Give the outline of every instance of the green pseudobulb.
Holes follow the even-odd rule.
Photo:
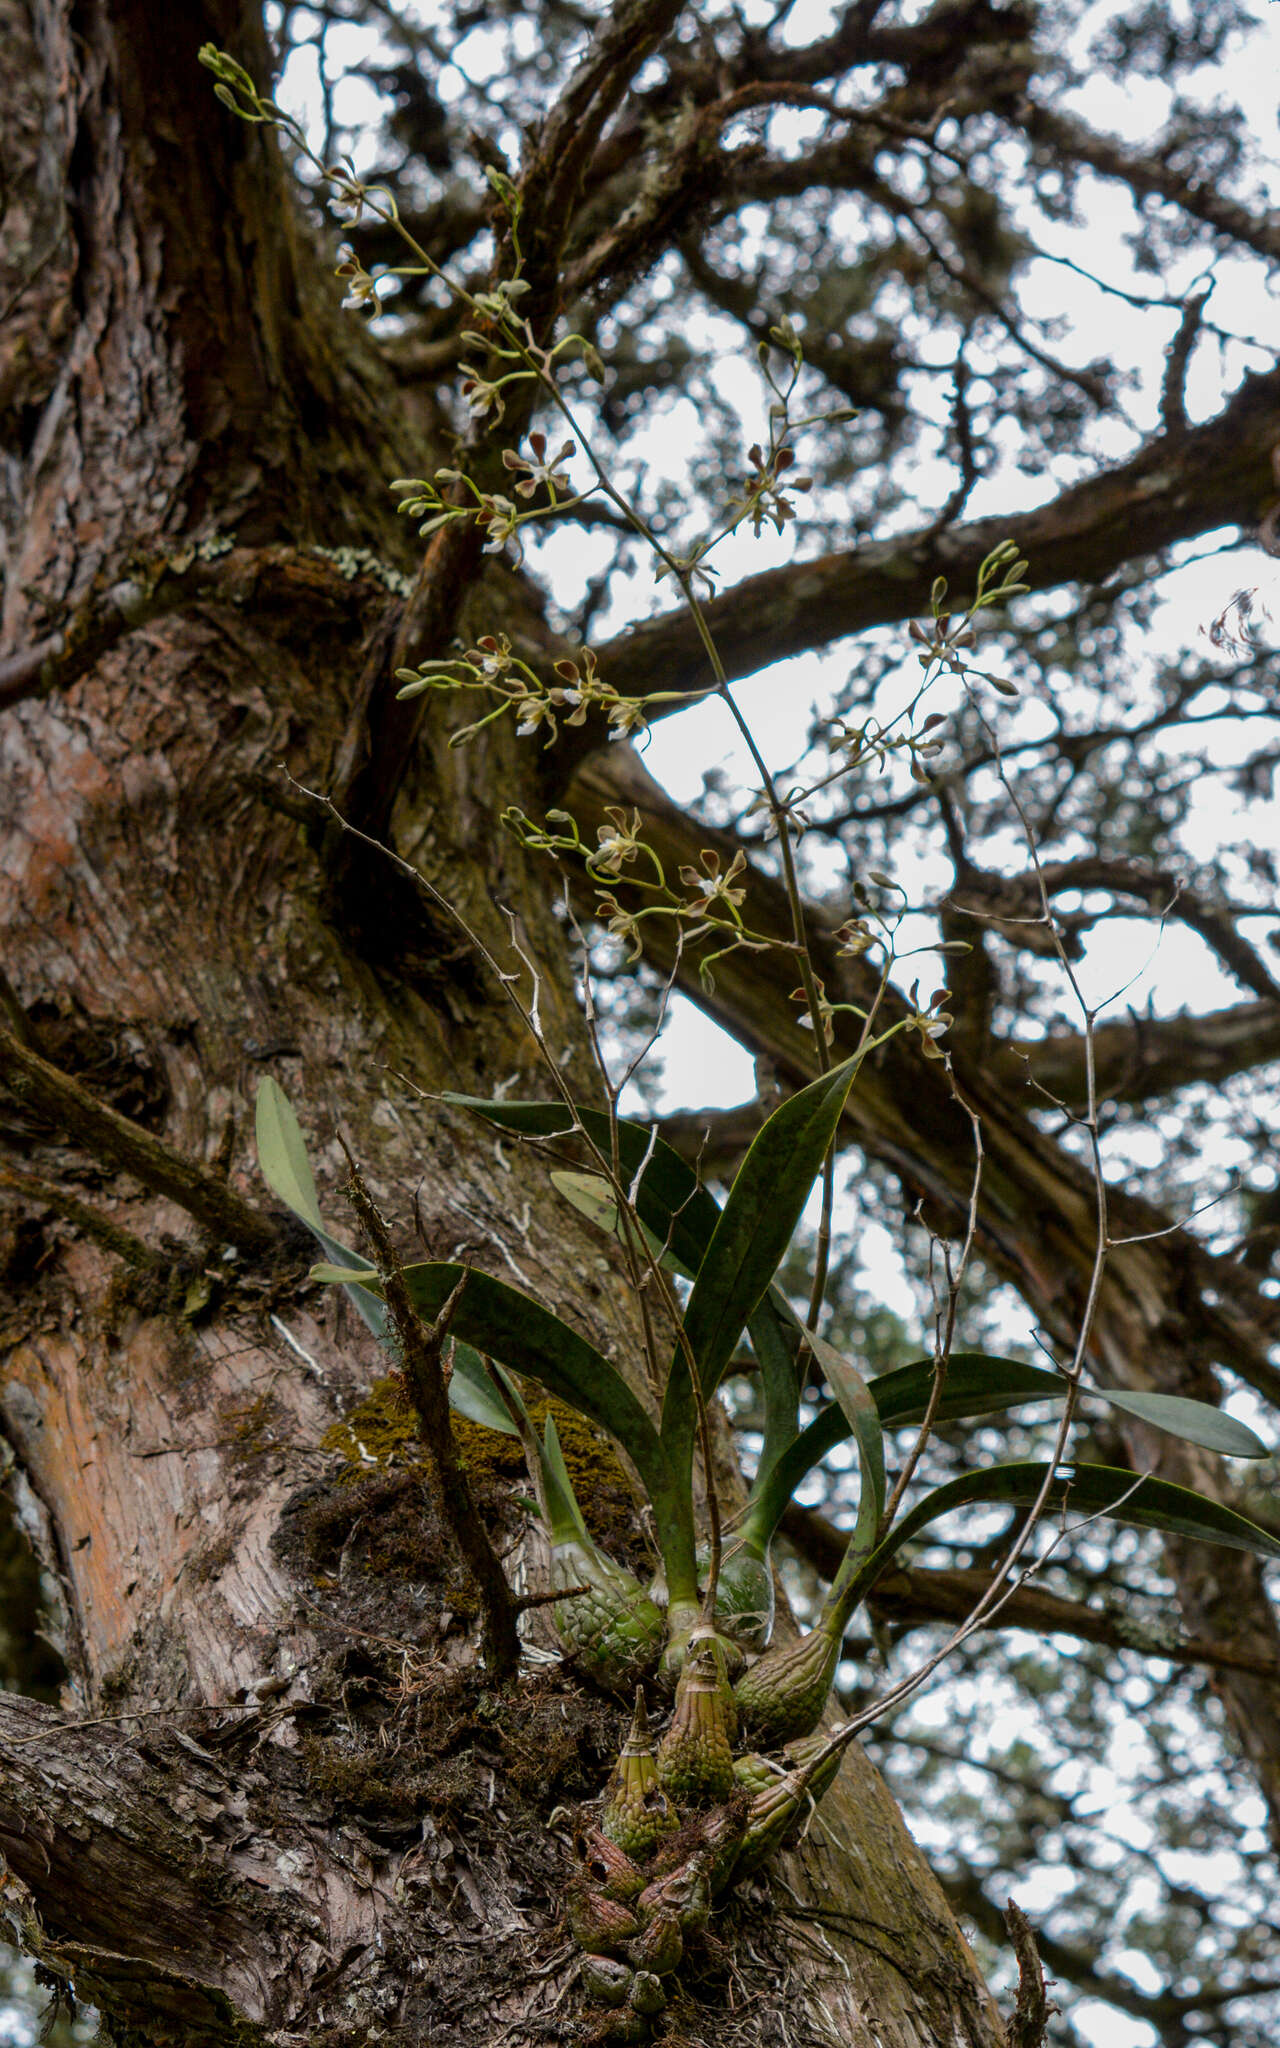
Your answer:
[[[601,1831],[631,1858],[644,1859],[664,1836],[676,1830],[680,1821],[658,1780],[655,1745],[650,1734],[642,1689],[637,1685],[633,1724],[605,1791]]]
[[[727,1798],[734,1789],[732,1746],[736,1725],[736,1713],[713,1635],[698,1641],[696,1632],[677,1685],[672,1721],[657,1750],[657,1771],[660,1784],[672,1797],[690,1804],[707,1804]]]
[[[811,1733],[818,1725],[833,1682],[839,1656],[840,1634],[816,1628],[797,1643],[772,1646],[736,1683],[735,1694],[742,1721],[759,1745],[769,1748]]]

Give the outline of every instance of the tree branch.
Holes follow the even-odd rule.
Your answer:
[[[1026,98],[1012,116],[1017,126],[1056,160],[1064,159],[1087,165],[1102,175],[1123,183],[1135,192],[1161,197],[1233,241],[1273,260],[1280,258],[1280,218],[1274,213],[1255,215],[1207,180],[1196,180],[1175,169],[1164,156],[1133,151],[1118,139],[1097,133],[1063,113]]]
[[[1164,1990],[1153,1993],[1142,1992],[1129,1978],[1099,1967],[1095,1954],[1060,1941],[1039,1929],[1036,1942],[1042,1959],[1057,1979],[1141,2019],[1171,2044],[1187,2042],[1191,2038],[1179,2023],[1191,2014],[1216,2012],[1235,2000],[1274,1991],[1278,1981],[1274,1976],[1247,1980],[1234,1987],[1202,1986],[1187,1992]],[[968,1917],[991,1940],[1001,1944],[1006,1934],[1005,1916],[985,1892],[978,1872],[962,1861],[958,1870],[948,1870],[942,1877],[943,1886],[957,1911]]]
[[[220,1243],[232,1243],[253,1256],[275,1253],[282,1241],[278,1225],[209,1171],[197,1166],[160,1142],[141,1126],[106,1106],[78,1083],[19,1042],[12,1032],[0,1025],[0,1079],[15,1099],[53,1121],[83,1152],[132,1175],[155,1192],[175,1201]]]
[[[1042,863],[1037,871],[1018,875],[984,874],[971,867],[948,898],[956,908],[993,923],[1011,943],[1019,943],[1019,932],[1005,928],[1009,921],[1035,927],[1044,934],[1041,887],[1050,898],[1070,892],[1102,891],[1143,902],[1151,914],[1182,923],[1196,932],[1241,984],[1271,1004],[1280,1000],[1280,988],[1252,947],[1240,935],[1235,920],[1242,916],[1270,914],[1266,904],[1254,909],[1217,904],[1185,886],[1178,872],[1134,859],[1091,855],[1071,860]]]
[[[1011,1898],[1006,1906],[1005,1921],[1018,1963],[1019,1981],[1015,2009],[1007,2026],[1008,2048],[1042,2048],[1050,2018],[1058,2008],[1051,2003],[1046,1994],[1044,1974],[1032,1924]]]
[[[1032,513],[980,520],[939,533],[930,528],[751,576],[705,605],[705,614],[730,680],[756,673],[769,664],[855,633],[926,613],[932,579],[943,574],[958,591],[996,544],[1010,537],[1029,560],[1037,589],[1075,581],[1101,581],[1124,564],[1221,525],[1256,522],[1275,494],[1271,452],[1280,439],[1280,370],[1246,378],[1216,418],[1184,432],[1154,437],[1127,460],[1059,493],[1049,504]],[[660,674],[664,690],[705,688],[710,681],[701,642],[687,611],[679,610],[630,628],[598,650],[602,674],[620,693],[642,694]]]
[[[1098,1095],[1109,1102],[1143,1103],[1196,1082],[1216,1084],[1280,1058],[1280,1003],[1269,1001],[1238,1005],[1201,1016],[1184,1012],[1161,1019],[1131,1013],[1130,1022],[1102,1022],[1093,1027],[1094,1056]],[[1085,1044],[1081,1034],[1057,1032],[1041,1040],[990,1045],[988,1055],[1002,1085],[1010,1090],[1032,1084],[1073,1111],[1083,1111],[1087,1100]]]
[[[1127,1651],[1177,1664],[1246,1672],[1267,1679],[1280,1679],[1280,1661],[1255,1656],[1230,1645],[1181,1636],[1173,1627],[1156,1633],[1125,1615],[1053,1594],[1031,1581],[1020,1586],[982,1626],[995,1630],[1018,1628],[1039,1636],[1064,1635],[1118,1652]],[[881,1576],[868,1601],[877,1617],[903,1633],[940,1622],[957,1623],[966,1620],[990,1588],[990,1574],[982,1569],[895,1568]],[[780,1523],[781,1532],[825,1580],[833,1579],[845,1555],[849,1536],[818,1511],[789,1504]]]

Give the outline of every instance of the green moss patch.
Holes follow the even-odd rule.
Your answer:
[[[531,1418],[540,1429],[547,1415],[553,1416],[567,1467],[590,1531],[607,1551],[624,1562],[637,1556],[637,1504],[634,1488],[610,1440],[565,1403],[549,1399],[534,1388],[526,1390]],[[401,1376],[392,1373],[375,1380],[363,1400],[321,1438],[324,1448],[340,1456],[350,1480],[366,1478],[375,1470],[426,1471],[427,1461],[416,1416]],[[530,1485],[520,1441],[454,1414],[453,1433],[473,1487],[482,1502],[491,1489]]]

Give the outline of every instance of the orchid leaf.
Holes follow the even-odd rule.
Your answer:
[[[334,1285],[338,1284],[345,1285],[362,1281],[367,1272],[377,1272],[372,1268],[354,1267],[348,1263],[344,1264],[326,1261],[316,1263],[309,1269],[308,1278],[312,1282]]]
[[[255,1133],[260,1169],[269,1187],[311,1231],[330,1259],[344,1268],[344,1284],[349,1297],[373,1335],[384,1342],[388,1322],[384,1306],[362,1281],[363,1274],[376,1272],[373,1265],[330,1234],[324,1226],[314,1180],[297,1116],[279,1084],[269,1075],[259,1085],[255,1110]]]
[[[859,1459],[860,1487],[856,1521],[841,1563],[816,1626],[833,1628],[843,1633],[848,1588],[855,1582],[877,1542],[885,1509],[886,1490],[882,1424],[867,1382],[834,1348],[810,1331],[806,1336],[850,1426]]]
[[[693,1355],[704,1401],[711,1399],[729,1362],[741,1332],[763,1298],[786,1251],[838,1123],[861,1060],[857,1054],[779,1105],[757,1134],[735,1178],[702,1261],[684,1315],[684,1333]],[[662,1418],[663,1438],[682,1473],[691,1463],[696,1411],[684,1349],[677,1345],[668,1379]]]
[[[1271,1455],[1265,1443],[1249,1427],[1213,1405],[1181,1397],[1149,1392],[1090,1388],[1083,1391],[1100,1395],[1110,1406],[1130,1414],[1171,1435],[1226,1456],[1261,1459]]]
[[[542,1478],[545,1489],[548,1535],[553,1542],[575,1539],[590,1551],[596,1547],[587,1529],[564,1459],[554,1419],[549,1413],[546,1419],[543,1443],[539,1446]]]
[[[494,1387],[491,1377],[480,1354],[470,1345],[455,1340],[448,1390],[449,1403],[468,1419],[504,1434],[515,1435],[518,1431]],[[321,1262],[310,1268],[309,1278],[315,1282],[343,1285],[353,1296],[366,1273],[376,1276],[371,1285],[382,1286],[373,1266],[357,1268]],[[368,1286],[359,1286],[359,1293],[366,1295],[378,1313],[384,1328],[390,1323],[385,1304]]]
[[[1064,1398],[1068,1383],[1056,1373],[984,1353],[956,1353],[950,1359],[936,1415],[938,1422],[969,1418],[1036,1401]],[[746,1522],[759,1542],[768,1542],[786,1506],[805,1477],[836,1446],[852,1434],[849,1422],[838,1400],[830,1403],[786,1448],[771,1465],[762,1457]],[[934,1361],[920,1360],[864,1381],[884,1429],[922,1422],[934,1386]]]
[[[269,1186],[285,1205],[317,1234],[324,1230],[316,1188],[298,1118],[279,1084],[269,1075],[259,1083],[255,1112],[255,1132],[260,1171]]]
[[[764,1424],[760,1460],[763,1466],[772,1465],[796,1438],[799,1430],[799,1385],[796,1360],[799,1343],[799,1319],[794,1319],[776,1287],[770,1288],[746,1327],[758,1367],[764,1410]]]
[[[618,1205],[608,1182],[599,1175],[566,1170],[553,1170],[549,1177],[557,1192],[579,1213],[607,1234],[625,1243],[624,1233],[618,1217]],[[668,1249],[641,1219],[639,1227],[654,1258],[671,1269],[683,1271]]]
[[[460,1341],[455,1341],[452,1354],[452,1371],[448,1386],[449,1404],[469,1420],[506,1435],[518,1435],[517,1428],[495,1388],[480,1353],[470,1345]]]
[[[617,1203],[607,1181],[599,1175],[566,1170],[553,1170],[549,1177],[556,1190],[576,1211],[609,1235],[616,1235],[618,1224]]]
[[[454,1311],[451,1332],[518,1374],[531,1377],[617,1439],[636,1467],[654,1513],[672,1595],[696,1598],[692,1501],[687,1484],[680,1484],[652,1422],[624,1379],[593,1345],[526,1293],[490,1276],[452,1262],[431,1262],[407,1266],[403,1273],[416,1306],[428,1319],[438,1314],[461,1279],[467,1282]]]
[[[1045,1505],[1047,1515],[1103,1516],[1118,1522],[1274,1558],[1280,1556],[1280,1541],[1225,1505],[1165,1480],[1106,1466],[1085,1465],[1061,1468],[1049,1484]],[[965,1474],[928,1494],[893,1527],[848,1588],[850,1599],[863,1597],[895,1553],[929,1524],[958,1509],[978,1505],[1034,1506],[1051,1468],[1041,1461],[998,1466]]]
[[[884,1511],[886,1494],[883,1430],[879,1412],[869,1383],[836,1349],[814,1332],[806,1329],[806,1339],[848,1423],[857,1447],[864,1489],[870,1489],[877,1524]],[[860,1500],[859,1522],[862,1517]]]
[[[647,1126],[621,1119],[616,1122],[619,1164],[652,1249],[689,1278],[698,1273],[721,1216],[721,1207],[686,1160]],[[760,1370],[766,1411],[764,1455],[771,1460],[796,1437],[798,1392],[794,1363],[801,1323],[775,1286],[747,1326]],[[562,1103],[489,1101],[448,1093],[442,1098],[453,1106],[469,1110],[495,1128],[530,1137],[571,1137],[574,1133],[573,1117]],[[613,1197],[602,1180],[596,1192],[584,1186],[599,1176],[555,1172],[550,1176],[563,1196],[605,1230],[616,1232]],[[612,1157],[611,1121],[605,1112],[578,1109],[580,1128],[607,1159]]]
[[[679,1267],[690,1274],[697,1273],[721,1212],[718,1204],[686,1161],[647,1126],[619,1118],[616,1125],[620,1176],[629,1193],[634,1186],[634,1205],[642,1221],[660,1245],[668,1249]],[[531,1137],[573,1137],[575,1130],[574,1119],[563,1103],[486,1101],[448,1093],[442,1098],[454,1107],[467,1109],[497,1129]],[[578,1126],[606,1160],[612,1159],[612,1131],[608,1113],[581,1107],[577,1112]]]

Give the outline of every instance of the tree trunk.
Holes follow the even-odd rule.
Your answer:
[[[2,1419],[57,1596],[48,1621],[67,1674],[60,1708],[0,1697],[0,1833],[21,1940],[119,2025],[155,2042],[510,2042],[563,2037],[580,2001],[558,1904],[574,1860],[564,1808],[599,1791],[621,1735],[621,1713],[543,1665],[503,1693],[479,1669],[474,1601],[413,1456],[374,1438],[382,1355],[344,1307],[306,1283],[307,1250],[254,1176],[249,1110],[259,1077],[275,1074],[302,1111],[330,1224],[345,1237],[339,1125],[400,1236],[413,1213],[430,1256],[462,1255],[534,1291],[626,1366],[639,1352],[627,1302],[528,1156],[489,1140],[418,1091],[532,1092],[534,1053],[513,1012],[441,916],[376,860],[351,861],[298,788],[352,779],[369,701],[413,567],[384,480],[421,462],[371,348],[333,313],[333,294],[296,223],[274,137],[226,117],[194,55],[207,38],[266,76],[261,19],[237,0],[159,11],[130,0],[3,0],[9,220],[0,384],[7,416],[0,902],[8,1063],[3,1137],[28,1155],[12,1175]],[[684,1984],[683,2036],[907,2048],[995,2048],[1003,2033],[945,1903],[876,1774],[856,1751],[781,1887],[733,1903]],[[587,1072],[568,959],[541,877],[495,825],[506,801],[535,799],[532,770],[503,736],[450,754],[436,727],[395,780],[394,838],[506,959],[505,905],[539,967],[546,1037]],[[470,629],[541,631],[529,595],[495,572],[479,595],[459,577],[444,606]],[[518,1546],[524,1520],[485,1443],[468,1440],[481,1503],[500,1546]],[[634,1544],[637,1515],[619,1473],[612,1510]]]

